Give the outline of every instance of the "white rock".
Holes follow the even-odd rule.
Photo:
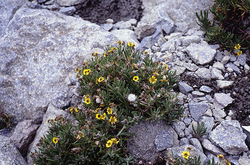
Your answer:
[[[226,88],[232,85],[233,85],[234,81],[218,80],[216,80],[217,84],[218,87],[224,89],[222,88]]]

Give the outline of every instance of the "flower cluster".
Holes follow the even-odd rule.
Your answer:
[[[242,53],[243,52],[239,49],[241,48],[240,44],[237,44],[234,48],[234,53],[236,53],[239,57]]]
[[[131,42],[125,44],[125,41],[118,41],[116,46],[108,46],[102,56],[100,53],[92,53],[92,61],[84,62],[81,69],[77,68],[75,70],[76,76],[80,84],[79,94],[82,98],[83,104],[68,108],[68,110],[75,120],[66,122],[65,119],[55,120],[59,122],[50,122],[51,125],[49,133],[40,145],[43,154],[36,152],[33,159],[35,163],[47,162],[50,160],[58,161],[59,165],[61,160],[66,164],[111,164],[126,164],[133,163],[133,156],[126,151],[126,144],[129,136],[133,136],[126,131],[134,124],[140,122],[141,119],[145,119],[158,120],[162,119],[169,123],[177,119],[181,116],[184,109],[179,105],[175,95],[170,91],[178,85],[178,77],[175,72],[172,72],[165,63],[155,62],[149,57],[148,52],[143,53],[145,58],[141,60],[141,53],[135,50],[135,44]]]

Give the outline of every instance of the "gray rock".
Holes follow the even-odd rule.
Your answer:
[[[198,149],[202,152],[203,152],[203,150],[202,146],[200,142],[197,138],[192,138],[190,139],[189,140],[191,145],[192,145]]]
[[[216,108],[211,111],[213,111],[213,115],[215,119],[215,121],[222,121],[222,119],[226,117],[226,113],[222,110],[220,109],[216,109]]]
[[[86,3],[90,0],[56,0],[57,3],[61,6],[71,6],[79,4],[84,2],[85,3]]]
[[[232,63],[228,63],[224,66],[227,68],[230,68],[231,69],[237,73],[240,74],[241,73],[239,68],[235,65]]]
[[[192,119],[188,117],[185,117],[183,121],[187,127],[190,123],[191,123]]]
[[[193,119],[198,122],[199,122],[199,121],[204,113],[209,109],[209,105],[206,103],[202,103],[203,102],[199,103],[189,103],[189,110]]]
[[[180,75],[185,72],[186,68],[184,67],[179,66],[175,66],[171,68],[171,71],[175,72],[176,70],[176,75]]]
[[[246,63],[244,66],[244,70],[246,74],[248,74],[250,69],[250,68]]]
[[[230,59],[230,56],[228,55],[226,56],[224,56],[221,61],[222,64],[226,64]]]
[[[244,66],[246,63],[246,54],[241,54],[241,55],[237,57],[237,62],[239,62],[239,64]]]
[[[217,109],[222,109],[228,105],[229,104],[231,104],[234,99],[233,100],[230,96],[230,93],[227,94],[223,93],[215,93],[214,96],[214,100],[213,104],[216,110]]]
[[[184,82],[179,82],[179,88],[180,92],[186,94],[194,90],[193,89],[191,86]]]
[[[0,3],[1,4],[0,11],[1,15],[0,20],[0,36],[2,36],[10,20],[11,20],[18,9],[25,4],[26,0],[1,0]]]
[[[191,43],[186,49],[186,51],[193,61],[197,64],[203,65],[209,63],[213,60],[216,53],[216,50],[211,48],[205,41],[204,41],[199,44],[193,43]]]
[[[58,11],[61,13],[69,16],[73,15],[76,10],[77,9],[73,6],[69,7],[63,7]]]
[[[180,142],[180,146],[187,145],[191,144],[189,143],[189,139],[185,138],[184,138],[180,139],[180,140],[179,144]]]
[[[224,79],[224,78],[221,71],[215,68],[214,67],[211,71],[211,78],[214,79],[220,79],[220,80]]]
[[[136,27],[135,32],[136,34],[138,39],[140,40],[148,36],[150,36],[154,33],[156,29],[153,25],[144,24],[140,24]]]
[[[195,73],[197,76],[202,78],[210,80],[211,78],[211,73],[209,69],[205,68],[199,68]]]
[[[234,81],[218,80],[216,80],[217,84],[218,87],[224,89],[222,88],[227,88],[233,85]]]
[[[163,150],[167,147],[179,146],[178,135],[177,135],[172,127],[167,125],[162,121],[151,123],[153,122],[142,122],[138,125],[135,125],[129,129],[129,133],[135,132],[135,134],[129,139],[127,147],[131,154],[133,154],[135,159],[138,160],[144,160],[147,162],[155,162],[155,161],[158,156],[158,152],[157,151]]]
[[[242,126],[243,130],[243,131],[247,136],[246,141],[245,141],[247,146],[250,147],[250,126]]]
[[[99,25],[105,30],[108,31],[112,29],[113,28],[113,24],[101,24],[103,25]]]
[[[199,90],[202,92],[210,93],[212,90],[210,87],[203,85],[202,85]]]
[[[190,153],[190,157],[192,158],[197,157],[197,159],[200,155],[200,158],[201,164],[204,164],[206,159],[206,157],[204,153],[203,153],[198,149],[192,145],[182,145],[184,146],[176,147],[169,148],[166,150],[170,153],[173,153],[173,157],[176,157],[183,158],[182,153],[185,151],[189,151]],[[189,150],[190,149],[192,150]]]
[[[10,139],[7,137],[0,135],[0,164],[3,165],[27,165],[26,161],[24,159],[20,153],[14,145],[15,144],[11,143]]]
[[[196,91],[192,91],[192,95],[195,97],[201,97],[205,95],[203,92]]]
[[[239,165],[245,165],[250,164],[250,159],[245,153],[242,157],[241,155],[239,159],[238,162],[239,160]]]
[[[48,107],[46,114],[44,115],[42,123],[38,130],[37,129],[36,135],[33,142],[30,145],[28,149],[27,161],[29,165],[33,165],[34,164],[31,157],[30,158],[30,154],[35,152],[35,150],[38,151],[38,146],[36,146],[40,139],[46,135],[49,130],[50,125],[47,121],[50,119],[53,119],[58,116],[63,115],[61,116],[67,119],[69,118],[70,114],[65,111],[62,110],[57,108],[50,104]]]
[[[176,51],[177,47],[181,45],[180,39],[178,38],[173,38],[169,40],[162,45],[161,49],[162,53],[164,51],[172,52],[172,53]]]
[[[107,44],[114,44],[119,40],[129,41],[139,45],[134,33],[130,30],[124,30],[119,32],[115,31],[111,33],[102,30],[100,26],[81,19],[46,10],[42,10],[22,8],[18,10],[6,29],[6,34],[0,40],[0,80],[1,84],[0,91],[0,100],[5,103],[3,107],[7,113],[16,117],[17,122],[26,119],[42,120],[42,116],[50,102],[57,107],[61,108],[69,105],[70,99],[73,96],[69,94],[69,85],[77,81],[75,77],[74,69],[78,64],[90,59],[93,51],[102,52]]]
[[[177,121],[172,123],[173,125],[173,127],[175,131],[178,135],[178,136],[182,138],[182,137],[186,136],[185,135],[184,131],[186,127],[184,122],[180,121]]]
[[[28,147],[33,140],[37,130],[39,126],[38,124],[34,124],[33,125],[32,120],[25,120],[23,121],[18,123],[11,137],[10,138],[14,144],[23,156],[24,156],[28,153],[27,152]]]
[[[216,50],[215,60],[217,61],[221,61],[223,57],[222,53],[218,50]]]
[[[214,122],[214,118],[213,117],[203,116],[202,115],[200,122],[199,121],[200,125],[203,121],[204,125],[204,127],[208,128],[206,129],[206,133],[210,133],[212,129],[213,128],[215,123]]]
[[[222,71],[224,71],[225,70],[224,65],[220,62],[216,62],[213,64],[213,68],[220,69]]]
[[[43,3],[49,0],[37,0],[38,3]]]
[[[183,66],[187,68],[187,70],[195,72],[198,68],[198,66],[192,63],[184,63],[184,65]]]
[[[207,150],[213,154],[216,155],[221,155],[219,154],[226,155],[226,153],[220,148],[214,145],[207,139],[203,139],[202,142],[202,146]]]
[[[181,38],[182,40],[182,45],[184,46],[188,46],[192,43],[197,43],[198,44],[201,40],[201,38],[195,35],[191,35],[193,36],[186,36]]]
[[[229,154],[234,155],[238,155],[245,151],[248,151],[248,149],[245,143],[245,140],[247,136],[242,132],[242,129],[239,122],[235,120],[225,120],[221,122],[220,125],[215,128],[209,135],[209,140],[214,144],[217,146],[221,147],[223,150]]]

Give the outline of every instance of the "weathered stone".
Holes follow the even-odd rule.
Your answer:
[[[250,126],[242,126],[243,130],[243,131],[247,136],[246,141],[245,141],[248,147],[250,148]]]
[[[213,115],[215,119],[215,121],[222,121],[224,117],[225,118],[226,117],[226,113],[222,110],[220,109],[216,109],[216,108],[211,111],[213,111]]]
[[[28,148],[28,147],[33,140],[37,130],[39,126],[38,124],[34,124],[33,125],[32,120],[25,120],[23,121],[18,123],[16,127],[15,128],[13,135],[10,138],[14,144],[23,156],[26,156]]]
[[[192,43],[197,43],[198,44],[201,40],[201,38],[195,35],[191,35],[193,36],[186,36],[181,38],[182,42],[183,47],[184,46],[188,46]]]
[[[69,6],[76,5],[82,3],[86,3],[90,0],[56,0],[57,3],[61,6]]]
[[[58,11],[61,13],[69,16],[73,15],[76,10],[77,9],[73,6],[69,7],[63,7]]]
[[[240,65],[244,66],[246,63],[246,54],[241,54],[241,55],[237,57],[237,63],[238,61]]]
[[[237,73],[240,74],[241,72],[239,68],[235,65],[232,63],[228,63],[224,66],[228,69],[231,69]]]
[[[225,70],[224,65],[220,62],[216,62],[213,64],[213,68],[220,69],[222,71],[224,71]]]
[[[27,165],[26,161],[24,159],[20,153],[16,148],[13,143],[11,143],[10,139],[7,137],[0,135],[0,164],[3,165]]]
[[[53,119],[58,116],[63,115],[61,116],[67,119],[69,118],[70,114],[65,111],[62,110],[57,108],[50,104],[48,107],[48,108],[45,115],[44,115],[42,123],[38,130],[37,129],[36,135],[33,142],[30,145],[28,149],[27,161],[29,165],[33,165],[34,164],[30,155],[32,152],[34,153],[36,149],[38,152],[38,146],[36,146],[40,139],[46,135],[49,130],[50,125],[47,121],[50,119]]]
[[[240,156],[239,161],[239,165],[249,165],[250,163],[250,158],[245,154],[242,156]]]
[[[187,70],[195,72],[198,68],[198,66],[192,63],[184,63],[184,65],[182,66],[186,67]]]
[[[211,48],[205,41],[204,41],[199,44],[193,43],[191,43],[186,49],[186,51],[194,62],[197,64],[203,65],[209,63],[213,60],[216,53],[216,50]]]
[[[209,109],[209,105],[206,103],[202,103],[203,102],[199,103],[189,103],[189,110],[193,119],[198,122],[199,122],[199,121],[204,113]]]
[[[203,139],[202,142],[202,146],[207,150],[215,155],[221,155],[219,154],[226,155],[226,154],[223,150],[218,147],[214,145],[207,139]]]
[[[202,85],[199,90],[202,92],[210,93],[212,90],[210,87],[203,85]]]
[[[210,80],[211,78],[211,73],[209,69],[205,68],[199,68],[195,73],[196,75],[202,78]]]
[[[17,12],[7,27],[5,35],[0,40],[0,100],[6,103],[2,106],[6,112],[15,117],[18,122],[27,119],[42,120],[42,116],[50,102],[57,107],[62,108],[69,105],[71,95],[69,93],[69,85],[77,81],[75,77],[74,68],[86,60],[91,59],[91,54],[96,50],[104,51],[106,44],[114,44],[119,40],[123,40],[126,42],[132,42],[138,45],[138,42],[134,33],[130,30],[124,30],[119,32],[115,31],[110,33],[103,30],[99,26],[75,17],[66,16],[57,12],[53,12],[46,10],[42,10],[25,8],[21,8]]]
[[[136,27],[135,32],[136,34],[138,39],[140,40],[146,37],[151,35],[155,32],[156,28],[152,25],[144,24],[140,24]]]
[[[206,133],[210,133],[212,129],[213,128],[215,123],[214,122],[214,118],[212,117],[202,116],[200,122],[199,120],[200,125],[203,121],[204,125],[204,127],[207,128],[206,131]]]
[[[218,80],[216,80],[217,84],[218,87],[224,89],[222,88],[227,88],[233,85],[234,81]]]
[[[245,143],[245,140],[247,136],[242,132],[242,129],[239,122],[235,120],[225,120],[221,122],[220,125],[215,128],[209,135],[209,140],[214,144],[217,146],[221,147],[223,150],[229,154],[234,155],[238,155],[245,151],[248,151],[248,149]]]
[[[178,135],[178,136],[182,138],[182,137],[186,136],[185,135],[184,131],[186,127],[184,122],[180,121],[177,121],[172,123],[173,125],[173,127],[175,131]]]
[[[192,95],[195,97],[201,97],[205,95],[203,92],[196,91],[192,91]]]
[[[223,93],[215,93],[214,96],[214,100],[213,104],[216,110],[217,109],[222,109],[228,105],[229,104],[231,104],[234,99],[233,100],[230,96],[230,93],[227,94]]]
[[[201,164],[204,164],[205,163],[206,157],[204,153],[203,153],[198,149],[192,145],[182,145],[184,146],[176,147],[169,148],[166,150],[170,153],[173,153],[173,157],[176,157],[183,158],[182,153],[185,151],[189,151],[190,153],[190,157],[193,158],[196,156],[198,159],[199,155],[200,157]],[[190,148],[193,150],[188,150],[188,148]]]
[[[150,162],[155,162],[156,159],[158,155],[158,151],[166,149],[166,147],[172,147],[177,146],[179,145],[178,136],[172,127],[167,125],[162,121],[158,121],[160,122],[155,122],[153,123],[149,122],[145,122],[138,125],[134,125],[133,127],[129,129],[129,132],[134,133],[132,132],[136,133],[129,139],[127,147],[131,154],[133,154],[135,159],[138,160],[144,160],[147,162],[152,161]]]
[[[215,68],[213,68],[211,72],[211,78],[214,79],[220,79],[220,80],[225,78],[222,76],[222,72],[219,70]]]
[[[184,138],[180,139],[180,140],[179,144],[180,142],[180,146],[187,145],[191,144],[189,143],[189,139],[185,138]]]
[[[222,64],[226,64],[230,59],[230,56],[229,55],[231,54],[224,56],[221,61]]]
[[[189,140],[191,145],[192,145],[198,149],[202,152],[203,152],[203,150],[202,146],[200,142],[197,138],[192,138]]]
[[[189,93],[189,92],[193,91],[193,88],[186,83],[184,82],[179,82],[179,88],[180,92],[181,92],[185,94]]]
[[[1,17],[0,18],[0,36],[2,36],[9,22],[13,17],[13,16],[20,7],[25,4],[26,0],[0,0],[1,7],[0,8]]]
[[[172,53],[176,51],[177,47],[181,45],[180,39],[178,38],[173,38],[171,39],[166,42],[161,46],[161,50],[162,52],[165,51],[172,52]]]
[[[184,67],[179,66],[175,66],[171,68],[171,71],[175,72],[176,70],[176,75],[180,75],[185,72],[186,68]]]

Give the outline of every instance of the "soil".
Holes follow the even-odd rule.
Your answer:
[[[143,9],[142,8],[142,2],[139,0],[87,0],[82,3],[78,5],[74,6],[76,7],[76,11],[75,13],[85,20],[89,21],[93,23],[101,24],[105,23],[106,20],[110,18],[114,20],[114,23],[121,21],[127,21],[131,19],[136,19],[138,22],[141,18]]]
[[[232,117],[233,120],[235,120],[239,121],[242,126],[246,126],[250,125],[250,73],[246,74],[243,70],[241,70],[241,74],[239,74],[236,76],[232,75],[234,74],[229,74],[229,76],[224,79],[230,81],[228,80],[234,81],[234,84],[230,87],[226,89],[221,89],[217,87],[217,84],[215,80],[207,80],[190,76],[189,76],[185,73],[181,74],[180,81],[183,81],[198,90],[203,84],[212,88],[212,92],[210,94],[213,99],[214,94],[217,93],[230,93],[230,96],[234,99],[233,103],[229,104],[228,106],[224,108],[224,109],[227,115],[231,109],[232,110],[234,114]]]

